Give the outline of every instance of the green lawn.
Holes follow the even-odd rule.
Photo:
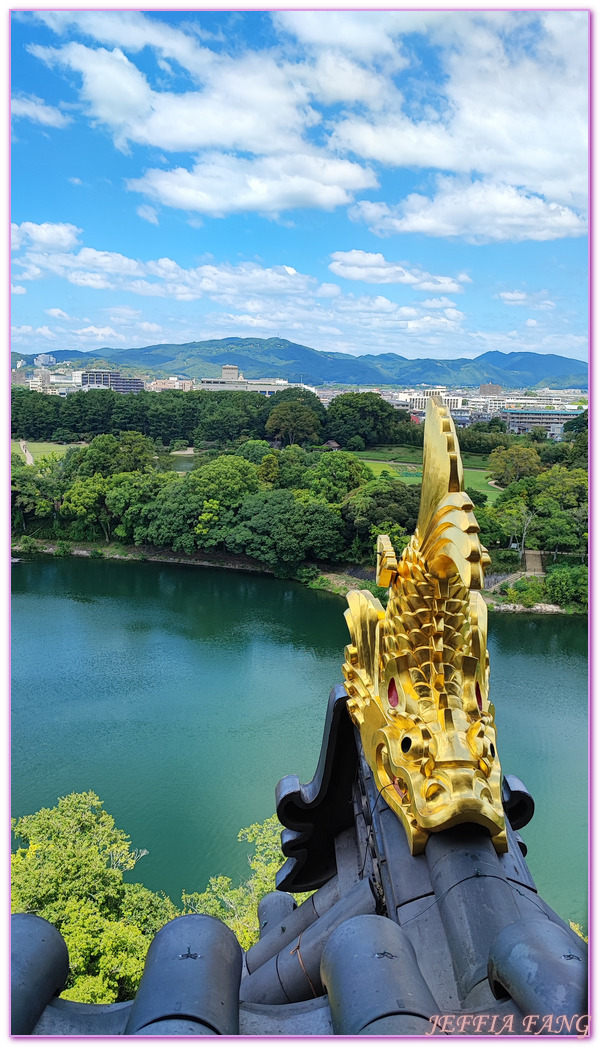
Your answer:
[[[417,464],[422,464],[422,448],[411,445],[397,445],[395,446],[382,446],[363,452],[354,452],[361,460]],[[485,470],[488,466],[488,456],[460,451],[464,468]]]
[[[365,464],[371,469],[375,476],[380,476],[383,471],[387,471],[399,477],[404,483],[422,483],[422,474],[420,466],[405,463],[365,460]],[[498,489],[490,486],[486,470],[482,469],[464,468],[465,486],[486,494],[488,498],[488,503],[492,504],[497,498],[500,492]]]
[[[38,442],[25,440],[25,444],[31,453],[35,462],[41,457],[52,453],[56,453],[62,455],[66,453],[67,449],[71,446],[82,446],[74,444],[67,445],[49,442]],[[11,440],[11,453],[18,454],[25,462],[25,458],[20,448],[18,440]]]

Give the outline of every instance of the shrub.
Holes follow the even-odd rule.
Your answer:
[[[19,540],[18,547],[20,552],[27,554],[34,553],[37,549],[37,543],[30,535],[23,535]]]
[[[548,572],[546,579],[546,590],[550,601],[564,608],[572,605],[581,610],[587,610],[588,602],[588,568],[581,565],[577,567],[558,567]]]
[[[54,555],[58,557],[63,557],[70,556],[72,552],[72,543],[64,540],[58,540]]]
[[[349,451],[365,451],[365,441],[359,435],[355,435],[348,440],[346,444],[346,449]]]
[[[104,554],[101,550],[97,549],[94,549],[90,551],[90,558],[91,558],[95,559],[104,558]]]
[[[533,576],[517,579],[512,586],[507,586],[505,582],[501,587],[501,592],[505,593],[509,602],[519,604],[525,607],[530,608],[537,604],[545,601],[547,597],[545,585],[541,578]]]

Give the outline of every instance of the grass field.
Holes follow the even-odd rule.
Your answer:
[[[373,471],[375,476],[380,476],[382,472],[386,470],[394,475],[398,476],[404,483],[422,483],[422,474],[420,465],[392,462],[364,460],[366,465]],[[464,468],[465,486],[486,494],[490,504],[496,500],[501,491],[489,485],[486,469]]]
[[[371,450],[362,452],[354,452],[361,460],[418,464],[422,464],[422,448],[409,445],[398,445],[386,447],[377,447]],[[461,451],[461,457],[465,468],[485,470],[488,466],[488,456],[469,453]]]
[[[79,445],[69,445],[47,442],[36,442],[25,441],[27,448],[31,453],[35,462],[41,457],[52,453],[65,454],[69,446],[81,446]],[[22,452],[18,440],[11,440],[11,453],[18,454],[25,462],[25,457]]]

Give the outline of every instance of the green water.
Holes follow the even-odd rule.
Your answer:
[[[275,784],[284,774],[297,773],[301,781],[310,781],[316,768],[329,689],[340,680],[346,633],[343,601],[337,597],[259,575],[168,564],[57,559],[17,563],[12,569],[12,815],[19,816],[56,803],[57,797],[72,791],[94,790],[137,848],[149,849],[132,877],[179,900],[182,889],[202,891],[210,874],[226,873],[236,879],[247,874],[247,845],[236,842],[238,829],[273,814]],[[497,615],[490,620],[489,644],[500,753],[504,771],[520,776],[536,799],[536,815],[523,834],[529,846],[528,862],[541,892],[563,917],[587,923],[587,620],[559,616]]]

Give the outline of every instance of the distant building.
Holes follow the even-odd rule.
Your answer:
[[[293,388],[314,390],[302,383],[292,384],[284,379],[245,379],[236,365],[222,365],[221,369],[222,373],[220,378],[202,378],[197,385],[198,389],[210,391],[254,391],[266,396],[271,396],[283,389]]]
[[[157,379],[146,383],[146,390],[159,392],[169,390],[175,390],[187,392],[191,391],[194,387],[194,380],[181,378],[174,376],[167,379]]]
[[[491,383],[488,383],[480,385],[479,390],[479,396],[500,396],[502,393],[502,386],[495,384]]]
[[[564,424],[582,412],[577,410],[547,409],[533,407],[531,408],[508,408],[500,412],[500,417],[507,425],[508,433],[523,434],[530,432],[534,427],[543,427],[551,439],[561,439]]]
[[[91,370],[89,371],[83,371],[81,375],[81,387],[83,391],[87,391],[91,389],[98,389],[107,388],[120,393],[136,393],[144,390],[144,381],[139,378],[133,378],[121,376],[120,372],[116,371],[102,370]]]
[[[409,405],[409,410],[425,411],[430,397],[437,396],[441,398],[443,403],[451,410],[462,407],[462,396],[454,394],[448,393],[445,387],[438,387],[422,391],[410,396]]]
[[[34,365],[37,367],[43,367],[52,365],[56,364],[56,360],[54,356],[47,354],[42,353],[34,358]]]
[[[50,385],[50,372],[46,369],[40,368],[34,376],[28,383],[30,389],[34,391],[43,392],[48,392]]]

